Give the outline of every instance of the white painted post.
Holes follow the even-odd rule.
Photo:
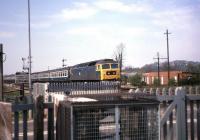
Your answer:
[[[168,94],[169,96],[173,96],[173,90],[171,86],[168,90]]]
[[[200,86],[196,86],[195,91],[196,95],[200,94]]]
[[[150,95],[155,95],[155,91],[154,88],[150,88]]]
[[[143,90],[144,95],[145,94],[147,94],[147,89],[145,87]]]
[[[162,91],[162,95],[165,96],[166,96],[167,93],[166,88],[163,88]]]
[[[192,86],[190,86],[189,89],[189,94],[195,94],[195,92]]]
[[[117,106],[115,106],[115,125],[116,129],[115,132],[116,140],[120,140],[120,134],[119,136],[120,132],[120,127],[119,122],[120,114],[119,107]]]
[[[157,88],[156,91],[156,95],[159,96],[161,95],[161,91],[160,88]]]
[[[177,111],[176,113],[177,117],[176,122],[177,120],[176,124],[177,140],[184,140],[188,139],[186,137],[186,127],[187,119],[185,114],[186,114],[185,98],[186,94],[184,89],[183,91],[183,88],[176,88],[176,95],[175,99],[177,103]]]

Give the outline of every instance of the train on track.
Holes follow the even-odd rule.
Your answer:
[[[32,82],[42,82],[61,81],[95,81],[114,80],[119,80],[120,78],[120,70],[118,62],[117,62],[112,59],[100,59],[102,60],[97,60],[79,64],[73,66],[56,69],[32,73],[31,76]],[[28,82],[28,73],[26,72],[18,72],[15,74],[9,75],[5,75],[3,80],[7,83],[23,83]]]

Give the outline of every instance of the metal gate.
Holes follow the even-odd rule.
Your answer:
[[[69,102],[63,101],[65,102],[60,103],[58,110],[57,119],[57,140],[134,140],[159,140],[158,115],[158,102],[145,100],[114,100],[112,101],[101,101],[83,102],[85,103],[77,102]]]

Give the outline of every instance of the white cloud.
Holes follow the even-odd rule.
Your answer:
[[[35,29],[47,28],[51,27],[52,24],[49,22],[39,22],[37,23],[33,23],[32,22],[31,27]]]
[[[74,3],[73,8],[68,8],[61,10],[61,12],[53,16],[53,18],[55,18],[59,20],[65,20],[63,21],[82,19],[86,19],[95,15],[96,15],[97,11],[95,8],[86,3],[76,3],[78,2]]]
[[[126,13],[141,12],[149,11],[151,9],[150,6],[142,4],[130,3],[132,4],[126,4],[120,1],[114,0],[100,0],[102,1],[98,1],[93,4],[99,8],[99,9],[104,10],[118,12]]]
[[[152,13],[152,17],[153,21],[154,24],[162,27],[166,27],[176,29],[186,29],[190,28],[192,24],[194,21],[194,14],[192,9],[188,7],[181,7],[183,8],[178,8],[162,11]]]
[[[3,38],[13,38],[15,35],[15,33],[11,32],[1,32],[0,30],[0,37]]]
[[[100,38],[108,39],[107,37],[111,38],[120,37],[130,36],[131,37],[139,37],[145,35],[147,32],[146,28],[142,27],[126,27],[118,25],[110,25],[106,24],[108,25],[92,25],[85,27],[74,28],[67,31],[66,30],[66,34],[70,35],[79,36],[88,36]]]
[[[84,20],[93,17],[99,11],[92,6],[86,3],[76,2],[74,2],[72,6],[61,10],[55,14],[48,16],[46,20],[44,21],[35,22],[30,25],[35,29],[48,28],[55,24],[59,24],[67,21],[76,20]]]
[[[65,8],[53,15],[49,16],[50,17],[43,22],[40,22],[32,24],[33,28],[48,28],[52,26],[53,24],[57,24],[69,21],[76,20],[86,20],[92,18],[97,15],[97,14],[105,11],[107,12],[109,11],[116,12],[124,14],[128,14],[139,13],[149,12],[151,9],[150,5],[149,5],[142,3],[124,3],[120,1],[116,0],[100,0],[93,2],[89,3],[81,2],[73,2],[71,7]]]

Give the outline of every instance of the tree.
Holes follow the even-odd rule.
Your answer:
[[[153,82],[153,85],[156,86],[160,86],[160,82],[161,83],[159,78],[155,78]]]
[[[120,43],[117,47],[115,52],[114,53],[114,59],[119,63],[120,69],[120,76],[121,78],[121,73],[123,65],[124,57],[124,53],[125,45],[122,43]]]
[[[136,74],[134,75],[129,77],[128,81],[132,84],[130,85],[137,86],[142,86],[142,75],[140,74]]]
[[[124,75],[122,75],[121,79],[121,83],[122,85],[126,85],[128,81],[128,77]]]
[[[175,86],[177,84],[175,79],[174,78],[170,78],[168,84],[170,86]]]

